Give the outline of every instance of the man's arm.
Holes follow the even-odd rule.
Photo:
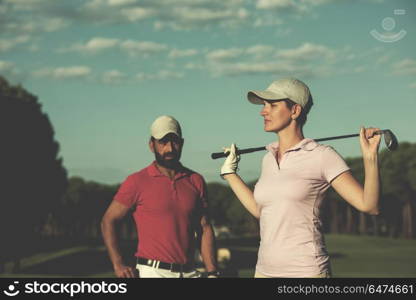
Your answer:
[[[122,278],[131,278],[135,277],[135,272],[133,268],[125,265],[122,258],[120,249],[118,244],[116,230],[117,223],[126,215],[129,210],[130,209],[117,201],[113,201],[102,218],[101,227],[103,238],[113,265],[114,270],[117,277]]]
[[[208,272],[217,271],[216,250],[215,239],[214,232],[212,226],[209,221],[207,216],[203,215],[201,219],[201,253],[202,259],[205,265],[206,271]]]

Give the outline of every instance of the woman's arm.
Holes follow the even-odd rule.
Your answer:
[[[238,166],[239,156],[236,155],[236,149],[235,144],[232,144],[230,148],[225,149],[224,152],[230,152],[225,161],[221,169],[221,175],[229,184],[231,188],[237,197],[243,205],[254,217],[259,218],[260,215],[258,209],[253,193],[249,187],[245,183],[236,173]]]
[[[260,216],[254,196],[252,191],[238,175],[234,173],[235,174],[229,174],[222,176],[229,184],[231,188],[237,197],[243,205],[254,217],[259,218]]]
[[[380,191],[380,180],[378,160],[378,149],[381,137],[380,135],[374,135],[374,132],[378,131],[378,128],[369,128],[367,129],[361,128],[360,133],[360,143],[363,156],[365,174],[364,189],[358,181],[352,176],[351,172],[344,172],[332,181],[331,185],[340,196],[360,211],[375,215],[379,214],[378,206]]]

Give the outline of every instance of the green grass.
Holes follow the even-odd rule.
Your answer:
[[[386,277],[390,278],[395,277],[416,277],[416,240],[393,239],[365,236],[339,235],[326,235],[327,247],[331,256],[332,268],[334,277]]]
[[[68,248],[50,252],[44,252],[40,253],[21,259],[21,269],[25,270],[24,269],[50,262],[50,261],[80,254],[93,250],[105,252],[105,246],[98,246],[93,247],[89,246],[77,246]],[[69,277],[65,275],[55,274],[52,275],[23,273],[21,274],[11,273],[13,266],[13,262],[7,262],[5,265],[5,273],[0,274],[0,278],[3,277],[11,277],[30,278],[51,277],[55,278],[62,277]],[[97,277],[104,277],[99,275],[101,274],[97,274]]]
[[[343,235],[334,235],[330,234],[325,236],[327,247],[330,254],[333,277],[385,277],[389,278],[400,277],[416,278],[416,240],[393,239],[367,236]],[[239,277],[253,277],[254,273],[254,269],[249,269],[245,268],[238,271]],[[230,247],[230,249],[245,251],[257,251],[257,248],[243,247]]]
[[[393,239],[365,236],[341,235],[325,235],[327,247],[331,257],[331,264],[334,277],[385,277],[389,278],[398,277],[416,277],[416,240]],[[19,274],[9,273],[12,266],[11,262],[6,264],[6,274],[0,274],[0,277],[24,277],[29,278],[52,277],[81,277],[106,278],[115,276],[110,267],[101,268],[106,271],[94,272],[86,262],[82,264],[82,258],[91,260],[91,256],[86,255],[93,250],[99,256],[96,263],[103,265],[110,265],[108,257],[104,246],[92,247],[82,245],[57,251],[40,253],[23,259],[21,263],[22,269],[33,267],[37,270],[44,268],[53,268],[55,263],[61,265],[63,260],[67,265],[76,264],[81,267],[85,266],[83,273],[71,275],[48,273],[43,274],[23,272]],[[258,248],[254,239],[239,239],[237,245],[228,240],[227,245],[237,262],[233,265],[238,269],[234,276],[249,278],[253,278]],[[243,264],[237,263],[239,258]]]

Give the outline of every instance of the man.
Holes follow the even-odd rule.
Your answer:
[[[184,142],[179,123],[172,116],[161,116],[152,123],[149,144],[150,150],[155,154],[155,161],[147,167],[131,175],[123,182],[103,218],[102,223],[102,233],[117,277],[126,278],[136,277],[134,269],[125,265],[121,256],[116,237],[116,223],[122,219],[130,209],[134,210],[133,216],[135,221],[139,240],[136,255],[137,261],[136,268],[140,277],[166,278],[194,278],[202,275],[194,269],[194,256],[197,241],[199,244],[202,258],[209,276],[213,278],[217,276],[213,230],[207,215],[206,185],[202,176],[182,166],[180,162],[181,153]]]

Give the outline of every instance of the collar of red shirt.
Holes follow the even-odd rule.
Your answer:
[[[149,175],[153,177],[167,177],[167,176],[160,172],[156,165],[156,161],[154,161],[148,166],[147,170]],[[183,177],[188,176],[189,172],[187,172],[186,168],[181,165],[181,167],[179,171],[175,174],[174,180],[177,180]]]

